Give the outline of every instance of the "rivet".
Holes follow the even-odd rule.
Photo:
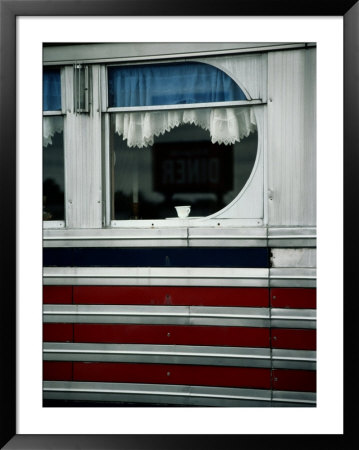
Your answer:
[[[167,376],[170,376],[170,372],[167,372]]]
[[[274,338],[272,339],[277,340],[277,337],[275,336],[272,337]]]
[[[168,331],[167,336],[170,337],[171,335],[170,331],[169,333]]]
[[[276,296],[273,296],[273,300],[277,299],[276,298]]]

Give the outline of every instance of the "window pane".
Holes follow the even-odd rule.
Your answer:
[[[253,169],[257,152],[257,131],[233,145],[213,144],[208,131],[194,125],[182,125],[156,138],[152,147],[140,148],[129,148],[121,136],[114,132],[114,125],[112,124],[111,138],[112,158],[112,220],[131,219],[158,219],[173,218],[177,216],[175,205],[191,205],[190,217],[202,217],[215,213],[230,203],[243,188]]]
[[[45,69],[43,73],[43,111],[57,111],[61,110],[61,90],[60,69]]]
[[[121,107],[201,103],[246,100],[246,96],[236,83],[224,72],[208,64],[194,62],[184,63],[160,64],[113,67],[108,68],[109,107]]]
[[[64,148],[63,131],[55,132],[47,144],[43,146],[43,220],[65,220],[64,205]],[[52,120],[63,120],[63,118],[56,117],[46,118]]]

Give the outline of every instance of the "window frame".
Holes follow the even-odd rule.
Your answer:
[[[66,163],[65,142],[66,120],[66,93],[65,80],[64,67],[52,66],[43,65],[43,70],[46,70],[46,67],[59,68],[60,72],[61,96],[61,110],[48,110],[46,111],[42,110],[42,117],[61,116],[63,117],[63,141],[64,163],[64,220],[42,220],[43,225],[43,229],[62,229],[66,227]],[[43,173],[43,165],[42,167],[42,175]]]
[[[265,225],[267,221],[267,216],[264,198],[266,179],[264,165],[266,158],[266,147],[265,130],[267,130],[265,109],[267,104],[266,99],[251,99],[238,101],[171,105],[140,106],[128,107],[108,107],[108,67],[123,65],[142,65],[146,63],[154,64],[154,60],[148,61],[142,61],[137,62],[109,64],[101,64],[101,101],[103,116],[103,134],[104,149],[103,156],[104,171],[103,227],[113,229],[124,228],[144,228],[149,229],[158,228],[207,227],[233,226],[248,227],[256,227]],[[177,218],[165,219],[111,220],[112,201],[111,186],[111,165],[110,130],[111,114],[118,112],[122,113],[173,110],[179,110],[203,108],[254,106],[263,107],[263,113],[259,119],[262,123],[258,124],[258,140],[257,155],[252,172],[244,187],[231,202],[222,209],[210,215],[199,218],[191,218],[181,219]],[[218,217],[238,202],[252,181],[259,165],[262,170],[262,191],[261,195],[262,213],[260,218],[224,218]],[[164,62],[175,62],[198,61],[192,59],[172,59]],[[246,88],[239,84],[246,96],[250,97]],[[165,61],[156,61],[159,65]],[[201,57],[198,62],[204,62]]]

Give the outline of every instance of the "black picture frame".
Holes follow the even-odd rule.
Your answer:
[[[359,85],[359,6],[357,0],[345,0],[335,2],[304,0],[295,2],[260,0],[214,1],[162,0],[88,0],[84,2],[73,0],[0,0],[0,180],[1,216],[0,253],[1,268],[0,272],[2,292],[0,303],[1,357],[1,401],[0,442],[1,448],[14,449],[38,449],[61,448],[108,449],[112,448],[139,449],[227,448],[240,445],[245,449],[264,445],[271,448],[279,448],[291,446],[295,448],[316,448],[325,442],[325,448],[350,448],[356,430],[355,397],[355,381],[358,377],[358,328],[355,323],[357,313],[355,293],[356,275],[355,258],[358,246],[356,194],[355,188],[359,169],[358,133],[359,127],[358,89]],[[287,435],[284,430],[282,435],[75,435],[16,435],[16,219],[17,215],[16,206],[16,16],[122,16],[342,16],[344,20],[344,234],[344,263],[346,267],[344,274],[344,296],[345,344],[344,435]]]

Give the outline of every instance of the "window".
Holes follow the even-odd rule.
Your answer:
[[[64,194],[64,138],[63,134],[64,126],[64,120],[61,109],[61,78],[59,69],[45,69],[43,73],[43,220],[58,224],[60,226],[65,219]]]
[[[191,206],[190,218],[209,216],[221,210],[234,200],[246,184],[254,168],[257,156],[258,139],[256,119],[252,109],[244,92],[225,72],[213,66],[199,62],[159,64],[112,67],[108,67],[108,106],[111,113],[110,130],[111,198],[111,220],[146,219],[170,219],[176,217],[175,206],[186,205]]]

